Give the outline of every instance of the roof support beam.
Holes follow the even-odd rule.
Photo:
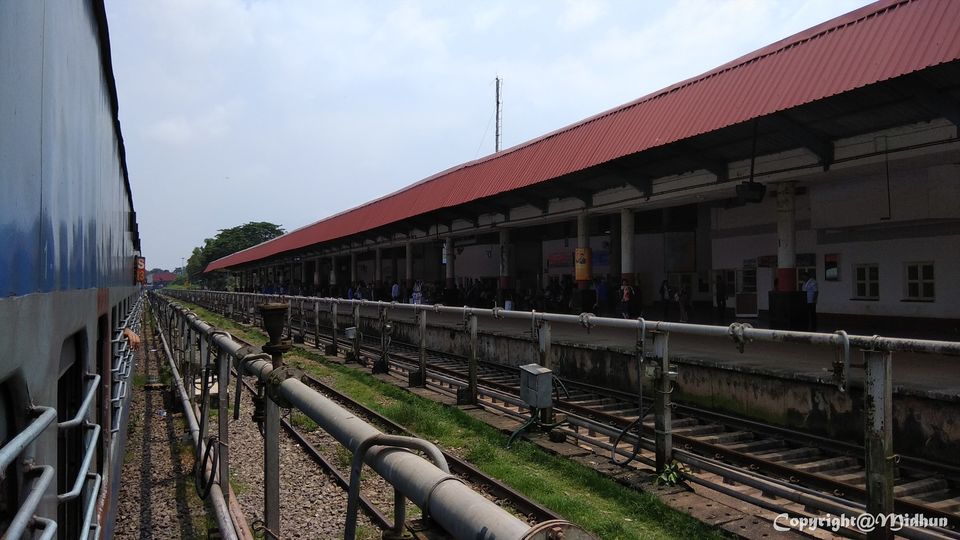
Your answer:
[[[611,162],[605,167],[614,177],[623,181],[625,185],[632,187],[648,199],[653,195],[653,176],[649,174],[628,168],[617,162]]]
[[[678,141],[671,145],[676,154],[697,164],[698,167],[708,171],[717,177],[716,183],[726,182],[729,178],[727,161],[722,158],[711,153],[710,151],[697,148],[684,141]]]
[[[549,200],[545,198],[535,197],[524,197],[524,204],[531,206],[539,211],[543,214],[547,214],[549,210]]]
[[[832,141],[794,120],[784,113],[777,113],[764,120],[772,123],[787,136],[817,156],[820,164],[826,172],[830,167],[834,159],[834,149]]]
[[[563,186],[566,192],[564,196],[568,198],[574,198],[579,200],[583,203],[585,208],[590,208],[593,204],[593,191],[571,183],[562,183],[559,185]]]
[[[400,227],[406,229],[420,231],[428,235],[432,224],[427,221],[413,217],[404,220],[400,223]],[[409,232],[406,236],[410,236]]]
[[[926,80],[918,76],[913,76],[906,80],[895,79],[887,83],[900,92],[913,97],[923,108],[932,113],[947,119],[956,126],[960,127],[960,104],[954,99],[938,90]]]
[[[479,217],[474,213],[468,212],[464,210],[459,212],[448,209],[447,209],[436,212],[437,219],[448,227],[448,232],[453,231],[453,223],[457,220],[466,221],[472,224],[476,227],[479,226]]]

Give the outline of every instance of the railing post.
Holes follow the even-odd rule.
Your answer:
[[[217,358],[218,374],[218,448],[219,480],[221,487],[228,485],[229,479],[229,397],[228,392],[230,377],[230,365],[229,356],[224,350],[218,350]],[[222,489],[224,499],[228,504],[230,489]]]
[[[537,333],[539,360],[540,365],[551,370],[552,327],[550,321],[540,320],[537,327]],[[540,421],[546,424],[550,424],[554,422],[553,407],[545,407],[539,410]]]
[[[287,306],[286,315],[286,334],[288,339],[293,340],[292,314],[293,309],[292,304],[288,298],[284,298],[285,302]]]
[[[389,373],[389,363],[388,352],[392,331],[392,326],[389,320],[389,312],[387,307],[380,306],[379,310],[380,338],[380,357],[373,362],[372,369],[373,374],[385,374]]]
[[[477,317],[474,313],[469,313],[466,318],[466,327],[470,341],[470,349],[468,369],[468,387],[459,389],[457,393],[457,405],[473,405],[477,403],[477,397],[478,389],[477,385],[478,367],[478,338]]]
[[[315,340],[314,344],[315,348],[320,349],[320,324],[319,320],[320,314],[320,305],[319,301],[314,300],[314,328]]]
[[[301,298],[299,301],[299,307],[300,327],[299,329],[300,337],[305,343],[306,331],[306,321],[304,309],[304,300]]]
[[[671,405],[672,379],[669,362],[669,333],[659,332],[654,332],[654,352],[656,365],[655,400],[655,463],[657,472],[662,472],[672,460],[672,416]]]
[[[279,447],[280,408],[268,391],[265,400],[264,447],[264,519],[267,529],[279,538],[281,534],[280,525],[280,505],[279,484],[280,480]],[[290,342],[282,339],[284,320],[286,318],[289,332],[290,306],[284,303],[268,303],[260,306],[261,317],[264,321],[263,325],[269,336],[269,342],[262,346],[263,351],[271,355],[274,370],[280,369],[283,365],[282,357],[284,352],[290,349]]]
[[[892,426],[892,353],[880,351],[864,351],[864,356],[866,369],[864,389],[865,451],[866,485],[866,512],[875,516],[886,516],[894,513],[894,484]],[[894,536],[888,520],[878,520],[876,528],[866,534],[870,540],[890,539]]]
[[[540,365],[547,368],[551,368],[551,356],[552,336],[551,325],[549,321],[540,321],[537,333]]]
[[[359,303],[354,303],[352,307],[353,309],[354,334],[352,346],[353,356],[354,361],[361,363],[360,338],[361,333],[360,328],[360,307]]]
[[[339,354],[338,347],[338,305],[335,300],[331,305],[330,316],[332,327],[332,353],[334,357]]]
[[[186,336],[187,338],[186,349],[189,353],[187,359],[185,367],[186,377],[186,381],[189,386],[188,391],[191,403],[195,402],[196,398],[195,385],[195,376],[194,363],[196,351],[195,340],[195,332],[192,327],[188,323]]]
[[[416,313],[416,319],[418,327],[418,342],[419,340],[418,355],[419,367],[418,371],[409,373],[408,376],[408,385],[411,387],[426,387],[426,319],[427,315],[425,310],[418,310]]]

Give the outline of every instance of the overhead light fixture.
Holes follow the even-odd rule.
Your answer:
[[[736,197],[739,202],[750,203],[758,203],[762,201],[766,192],[766,186],[762,183],[751,181],[744,181],[736,186]]]

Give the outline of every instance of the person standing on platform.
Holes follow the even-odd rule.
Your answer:
[[[688,322],[688,311],[690,298],[688,288],[684,285],[680,285],[679,289],[676,290],[675,295],[676,302],[678,306],[680,321],[685,323]]]
[[[661,298],[661,302],[663,306],[663,321],[669,321],[669,307],[671,302],[673,301],[671,288],[667,280],[663,280],[659,289],[659,293]]]
[[[808,315],[808,329],[815,332],[817,328],[817,320],[816,307],[819,291],[814,272],[808,272],[806,281],[803,283],[802,288],[806,295],[806,300]]]
[[[716,303],[718,319],[721,323],[724,321],[726,312],[727,292],[727,287],[726,282],[723,276],[718,275],[716,279],[715,290]]]
[[[412,299],[412,303],[416,305],[422,303],[422,282],[418,279],[413,286]]]
[[[627,280],[624,279],[620,288],[620,314],[622,318],[627,319],[631,318],[631,303],[634,293],[633,288],[629,285]]]
[[[391,298],[393,302],[400,302],[400,288],[399,283],[395,280],[392,285],[391,290]]]

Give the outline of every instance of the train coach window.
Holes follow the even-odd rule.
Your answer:
[[[83,397],[85,356],[85,339],[83,331],[66,338],[61,349],[57,404],[58,422],[64,422],[74,417],[79,409]],[[58,431],[58,456],[57,479],[58,493],[65,493],[71,490],[80,470],[84,452],[84,430],[77,427]],[[82,519],[81,512],[81,501],[79,497],[58,505],[58,538],[78,538]]]
[[[16,460],[4,471],[0,471],[0,510],[0,531],[6,530],[16,512],[18,506]],[[16,433],[16,419],[14,414],[12,393],[7,382],[0,383],[0,447],[12,439]]]

